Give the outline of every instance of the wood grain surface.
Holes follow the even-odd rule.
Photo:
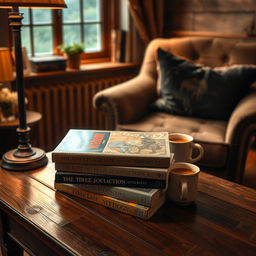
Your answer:
[[[200,172],[199,192],[196,202],[189,206],[179,206],[169,201],[148,221],[126,215],[91,202],[57,192],[53,189],[54,175],[55,171],[52,162],[47,167],[23,173],[9,172],[1,170],[0,175],[0,207],[2,218],[2,229],[3,242],[0,241],[5,251],[9,249],[4,242],[16,240],[29,252],[33,255],[98,255],[102,256],[123,255],[228,255],[255,255],[256,249],[256,191],[252,189]]]

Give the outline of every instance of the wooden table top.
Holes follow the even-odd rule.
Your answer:
[[[32,125],[33,125],[39,121],[42,117],[42,116],[39,112],[31,111],[27,110],[29,111],[26,111],[27,124]],[[12,127],[17,128],[19,124],[19,120],[18,118],[12,121],[2,122],[0,122],[0,129],[4,129]]]
[[[123,255],[144,256],[171,255],[247,255],[256,255],[256,190],[233,183],[205,173],[200,173],[198,197],[195,204],[188,206],[179,206],[167,201],[150,220],[144,220],[124,214],[88,201],[65,195],[53,189],[54,176],[55,172],[53,164],[49,163],[47,167],[36,170],[20,173],[0,170],[0,209],[9,212],[18,219],[24,219],[27,223],[25,227],[31,232],[39,231],[43,234],[37,235],[38,239],[43,236],[50,241],[54,241],[59,246],[51,247],[56,250],[56,255],[64,255],[59,248],[71,253],[66,255],[95,255],[104,256]],[[50,247],[52,242],[48,242]]]

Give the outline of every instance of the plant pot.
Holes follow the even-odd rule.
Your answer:
[[[67,60],[67,67],[70,69],[79,69],[80,67],[80,60],[81,54],[79,53],[75,54],[66,54]]]

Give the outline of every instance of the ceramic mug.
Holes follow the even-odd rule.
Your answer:
[[[204,153],[204,149],[203,148],[200,144],[196,143],[193,142],[193,137],[189,135],[180,133],[170,133],[169,135],[169,139],[170,149],[171,153],[174,153],[174,156],[175,162],[184,162],[193,163],[201,159]],[[192,157],[194,149],[197,149],[199,153],[196,157]]]
[[[182,162],[176,162],[178,163],[174,163],[170,168],[170,171],[168,181],[168,187],[167,191],[169,199],[175,202],[176,203],[183,205],[190,204],[195,201],[197,194],[198,176],[199,178],[200,168],[194,164]]]

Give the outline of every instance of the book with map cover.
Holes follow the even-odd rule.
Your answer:
[[[168,168],[170,165],[170,159],[171,155],[169,145],[168,132],[142,132],[120,131],[83,130],[81,129],[70,129],[58,146],[56,147],[52,153],[52,161],[58,163],[67,163],[91,165],[99,165],[130,166],[145,167]]]
[[[164,193],[160,196],[155,204],[151,207],[131,202],[124,201],[119,199],[101,194],[90,192],[83,189],[77,185],[71,184],[67,184],[55,183],[55,189],[58,191],[84,199],[104,206],[118,211],[127,214],[143,219],[147,219],[151,218],[154,213],[163,205],[166,199],[166,194]]]

